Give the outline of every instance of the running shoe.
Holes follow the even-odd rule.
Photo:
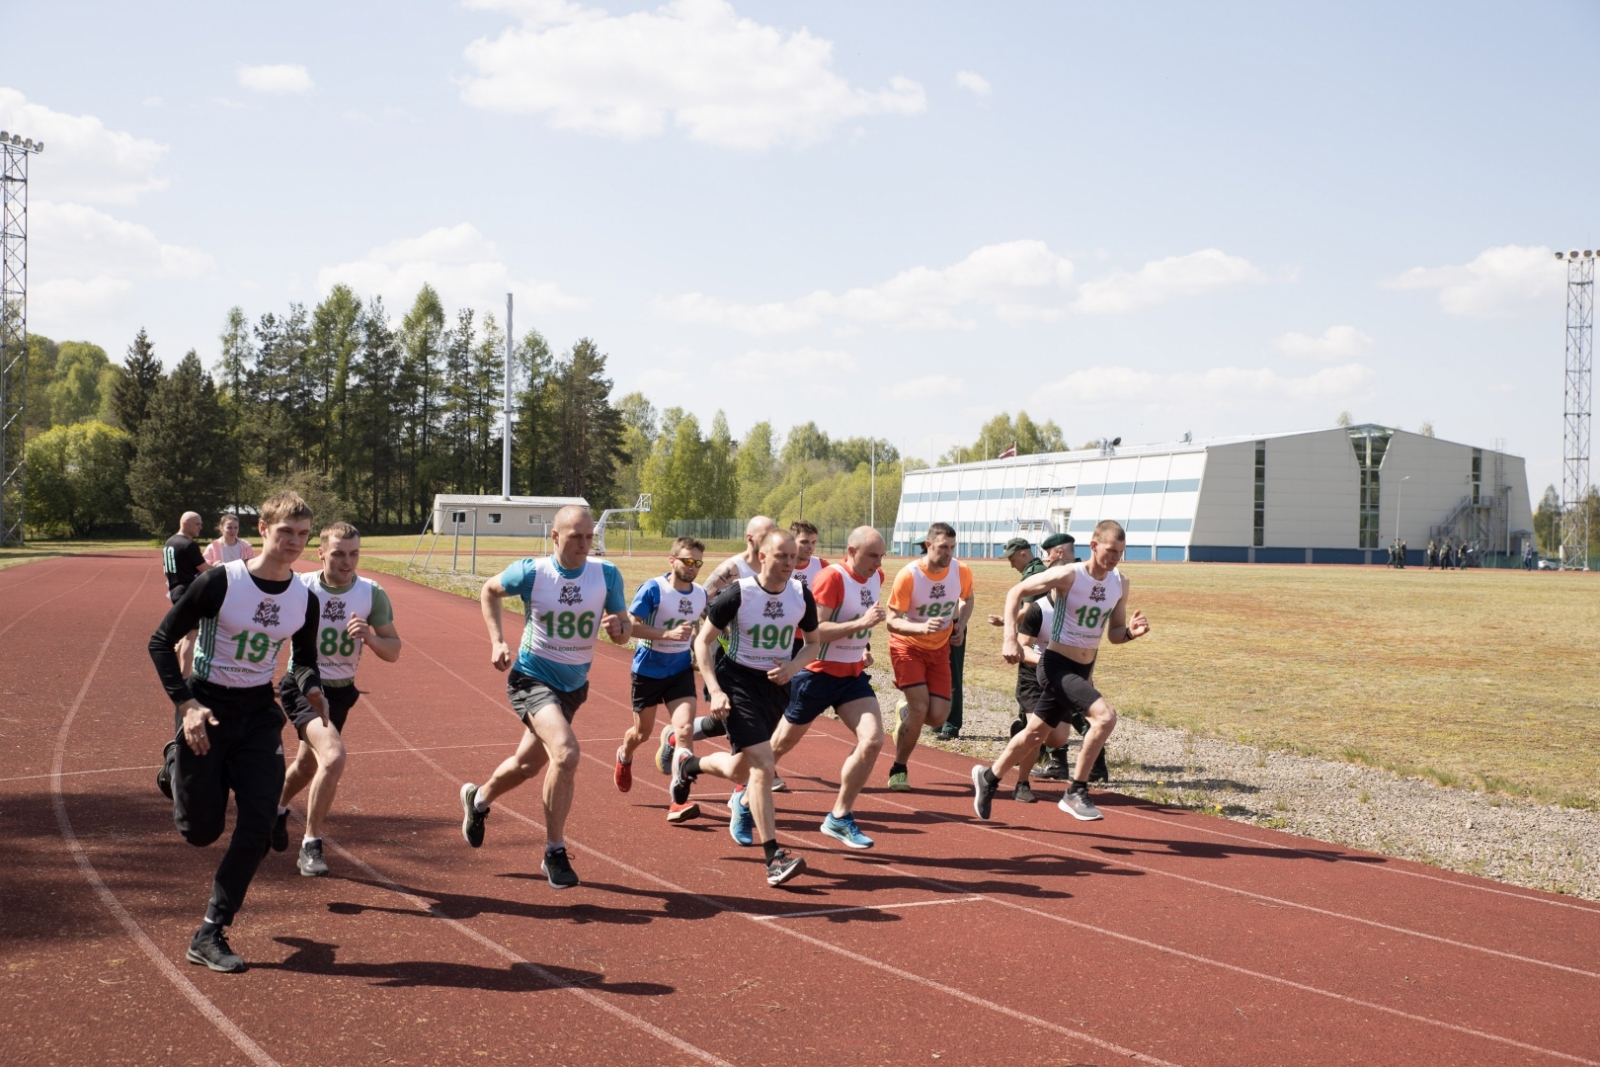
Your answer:
[[[287,825],[288,811],[286,810],[277,814],[270,838],[270,845],[273,851],[282,852],[287,850],[289,842]]]
[[[698,817],[700,813],[699,804],[692,802],[681,804],[671,803],[667,816],[668,823],[681,823]]]
[[[544,859],[541,864],[541,871],[546,874],[550,886],[554,889],[564,889],[579,886],[579,879],[570,864],[565,847],[561,847],[546,852]]]
[[[1031,777],[1042,780],[1055,781],[1073,781],[1073,775],[1072,768],[1068,765],[1064,748],[1051,751],[1048,761],[1041,767],[1036,767],[1031,773]]]
[[[910,787],[908,777],[908,772],[904,771],[890,773],[888,780],[888,787],[889,791],[900,792],[906,792],[910,791]]]
[[[329,868],[323,856],[320,840],[312,840],[303,842],[297,862],[297,866],[302,876],[307,877],[321,877],[329,874]]]
[[[898,736],[903,723],[903,714],[908,706],[907,701],[901,700],[896,704],[890,717],[891,721],[888,733],[895,743],[898,744]]]
[[[791,856],[784,850],[778,849],[767,866],[767,882],[769,886],[775,887],[785,883],[804,871],[806,867],[805,858],[798,856]]]
[[[1011,721],[1009,729],[1010,736],[1014,737],[1025,729],[1027,724],[1025,720],[1019,718]]]
[[[176,764],[178,740],[168,741],[164,748],[162,763],[156,778],[158,788],[167,799],[171,800],[173,796],[171,781],[173,768]]]
[[[686,748],[679,748],[674,751],[672,763],[670,790],[671,802],[675,805],[688,804],[693,778],[684,773],[684,765],[693,754]]]
[[[1102,819],[1103,815],[1088,795],[1087,785],[1073,783],[1058,804],[1058,808],[1081,821],[1093,821]]]
[[[730,834],[739,845],[748,847],[754,844],[754,818],[750,808],[744,801],[744,788],[740,787],[730,797],[728,803],[730,810]]]
[[[1109,783],[1109,776],[1104,747],[1096,759],[1093,767],[1088,777],[1088,781],[1094,783]]]
[[[989,768],[983,765],[974,765],[971,771],[971,777],[974,784],[974,809],[979,819],[988,820],[991,816],[992,802],[998,787],[998,781],[990,782]]]
[[[1019,803],[1030,804],[1035,803],[1037,799],[1026,779],[1023,779],[1018,782],[1013,794],[1013,800]]]
[[[472,848],[479,848],[484,840],[485,822],[489,811],[478,811],[476,807],[478,787],[471,783],[465,783],[462,788],[460,794],[464,810],[464,817],[462,831],[465,839]]]
[[[618,756],[616,760],[614,771],[614,781],[620,792],[626,793],[631,790],[632,780],[631,763],[625,762]]]
[[[669,723],[663,729],[656,758],[656,766],[663,775],[670,775],[672,759],[675,745],[675,728]]]
[[[940,727],[935,737],[941,741],[948,742],[956,740],[960,738],[959,729],[951,726],[947,723]]]
[[[774,775],[772,781],[771,790],[775,793],[787,792],[787,786],[781,777]]]
[[[186,958],[188,962],[206,966],[215,971],[226,973],[238,973],[246,970],[245,961],[231,950],[222,927],[215,927],[208,933],[204,924],[195,934],[187,951]]]
[[[821,832],[855,849],[871,849],[875,841],[861,832],[852,814],[848,813],[842,817],[836,817],[830,813],[822,823]]]

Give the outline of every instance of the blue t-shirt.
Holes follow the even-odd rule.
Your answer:
[[[688,650],[677,653],[662,653],[641,644],[636,650],[633,660],[632,669],[635,674],[652,678],[668,678],[690,668],[692,664],[692,653]],[[660,584],[654,579],[649,579],[640,587],[629,609],[631,614],[650,625],[655,626],[655,615],[660,605]]]
[[[541,659],[524,650],[520,650],[514,665],[516,670],[563,692],[575,691],[586,684],[590,664],[574,664],[554,663]],[[517,595],[523,599],[525,607],[530,604],[537,559],[525,558],[509,565],[497,578],[508,595]],[[604,610],[608,613],[618,613],[625,610],[627,604],[623,577],[615,565],[607,560],[600,560],[606,591]],[[564,579],[575,580],[583,574],[583,567],[571,570],[562,567],[551,558],[554,568]],[[525,627],[534,623],[525,616]],[[601,633],[596,633],[596,640],[601,639]]]

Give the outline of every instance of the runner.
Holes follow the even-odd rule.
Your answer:
[[[179,531],[165,542],[163,550],[163,569],[167,582],[169,603],[175,605],[198,576],[211,568],[194,539],[201,534],[202,520],[200,514],[190,511],[180,516]],[[192,670],[192,660],[196,637],[195,632],[189,632],[179,641],[178,652],[182,675],[187,678]]]
[[[696,686],[690,643],[696,623],[704,614],[707,601],[705,589],[693,581],[704,561],[704,543],[691,537],[679,537],[673,542],[668,573],[641,584],[630,607],[633,634],[640,639],[632,663],[632,699],[634,719],[618,751],[614,778],[620,791],[631,790],[633,754],[653,733],[657,706],[666,706],[669,718],[657,756],[657,768],[670,773],[670,757],[675,746],[691,750]],[[670,804],[666,819],[674,824],[698,816],[698,805],[692,803]]]
[[[840,719],[855,735],[857,743],[842,765],[838,795],[820,831],[855,849],[869,849],[875,843],[858,828],[851,810],[882,748],[883,734],[877,697],[864,671],[870,664],[871,629],[887,617],[879,601],[882,579],[880,566],[886,547],[881,535],[869,525],[853,530],[847,543],[845,562],[826,567],[809,587],[820,615],[815,637],[820,646],[817,657],[793,677],[789,704],[772,740],[774,764],[798,743],[818,716],[832,706]]]
[[[820,534],[814,523],[801,519],[790,524],[790,532],[795,536],[797,548],[797,559],[794,575],[810,588],[823,568],[828,566],[828,561],[813,554]]]
[[[774,769],[771,735],[790,700],[790,679],[817,655],[817,611],[811,592],[792,575],[797,551],[792,533],[773,529],[760,545],[758,574],[727,586],[711,600],[704,625],[694,639],[695,658],[709,690],[712,716],[726,721],[730,752],[697,757],[685,749],[672,753],[672,802],[688,803],[692,782],[703,772],[737,783],[748,782],[749,809],[765,854],[768,886],[781,885],[805,870],[805,860],[777,847],[771,785]],[[747,844],[736,833],[742,807],[737,794],[729,799],[736,842]],[[720,662],[714,661],[713,648],[722,633],[729,633],[728,653]],[[796,632],[806,641],[798,657],[792,651]]]
[[[896,686],[903,692],[904,703],[898,707],[890,729],[896,743],[895,758],[889,773],[888,788],[893,791],[909,791],[907,764],[925,724],[936,729],[949,717],[951,687],[949,643],[964,641],[966,626],[974,605],[972,575],[966,564],[953,560],[956,532],[948,523],[934,522],[921,545],[925,554],[896,574],[888,603],[889,654]]]
[[[1103,818],[1088,794],[1087,774],[1116,725],[1117,713],[1092,684],[1092,673],[1102,635],[1113,644],[1127,643],[1149,632],[1149,623],[1140,612],[1127,613],[1130,584],[1116,569],[1125,549],[1125,532],[1119,523],[1105,519],[1094,528],[1088,560],[1038,574],[1009,589],[1005,609],[1004,655],[1009,663],[1022,660],[1015,620],[1022,597],[1042,593],[1053,594],[1054,610],[1049,642],[1037,670],[1042,691],[1024,731],[1015,735],[992,767],[973,766],[974,808],[979,818],[989,819],[992,800],[1002,778],[1033,746],[1048,742],[1063,743],[1070,728],[1068,717],[1075,712],[1086,716],[1090,725],[1078,757],[1076,775],[1058,806],[1076,819],[1087,821]]]
[[[394,625],[392,607],[385,591],[374,581],[357,575],[361,543],[359,531],[347,522],[335,522],[320,529],[318,555],[323,569],[297,576],[322,604],[317,643],[317,665],[329,708],[326,723],[309,705],[292,679],[297,665],[292,655],[288,672],[280,684],[280,699],[301,743],[286,775],[279,801],[271,845],[279,853],[288,847],[287,818],[291,799],[308,786],[304,835],[296,865],[303,877],[325,876],[330,872],[322,852],[322,831],[346,763],[342,732],[350,710],[360,695],[354,680],[365,645],[384,662],[397,662],[403,645]]]
[[[460,792],[464,812],[463,835],[473,849],[481,845],[492,800],[535,776],[548,764],[542,795],[547,842],[541,867],[553,889],[565,889],[580,884],[566,853],[563,828],[572,804],[574,779],[582,753],[570,722],[588,695],[588,671],[601,630],[616,644],[624,644],[632,634],[622,576],[611,561],[588,559],[594,541],[594,520],[585,506],[568,505],[557,512],[553,522],[551,556],[518,560],[483,585],[480,598],[491,643],[491,662],[496,670],[511,670],[506,685],[512,708],[527,728],[517,748],[482,786],[465,783]],[[526,606],[524,633],[514,662],[502,628],[502,600],[517,594]]]
[[[209,544],[204,551],[204,558],[207,563],[214,566],[240,559],[249,560],[256,555],[254,548],[249,542],[239,538],[239,520],[236,515],[229,513],[221,516],[219,523],[220,537]]]
[[[285,773],[281,733],[284,717],[274,699],[272,681],[281,647],[292,642],[295,683],[325,725],[328,711],[315,661],[319,600],[294,574],[291,566],[304,549],[311,527],[312,511],[296,493],[283,492],[264,502],[259,513],[264,552],[250,561],[234,561],[199,576],[167,614],[149,642],[149,651],[165,690],[174,703],[177,739],[167,745],[158,784],[172,798],[174,823],[187,842],[201,847],[218,840],[224,828],[230,790],[235,805],[234,832],[215,874],[209,905],[186,953],[187,961],[229,974],[244,971],[246,963],[229,945],[224,932],[236,915],[269,844]],[[184,634],[201,629],[192,676],[186,680],[180,670],[177,648]]]

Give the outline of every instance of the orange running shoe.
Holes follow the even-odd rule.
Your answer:
[[[615,765],[614,778],[617,788],[624,793],[629,792],[632,784],[632,777],[631,764],[623,762],[619,754]]]

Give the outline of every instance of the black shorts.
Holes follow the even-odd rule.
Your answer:
[[[586,700],[589,687],[587,682],[578,689],[570,692],[556,689],[537,679],[513,669],[508,676],[507,691],[513,710],[528,728],[532,729],[531,720],[539,709],[549,704],[558,704],[566,721],[570,724],[579,708]]]
[[[852,702],[864,699],[872,700],[876,708],[876,694],[866,673],[845,677],[801,669],[790,682],[791,700],[783,716],[795,725],[808,725],[830,707],[837,709]]]
[[[286,716],[300,738],[304,741],[306,725],[320,718],[309,701],[301,692],[292,675],[286,674],[279,684],[279,696]],[[335,729],[342,733],[350,711],[361,694],[356,686],[352,684],[347,686],[324,686],[323,692],[328,704],[329,720]]]
[[[741,665],[730,659],[724,659],[716,668],[716,680],[730,699],[731,707],[726,723],[731,753],[769,741],[790,700],[790,686],[778,686],[766,676],[766,672]]]
[[[632,674],[632,706],[636,714],[659,705],[669,705],[686,698],[693,702],[696,695],[695,672],[692,666],[676,674],[661,678],[647,676],[636,673]]]
[[[174,586],[169,588],[168,593],[169,603],[176,604],[187,590],[187,585]]]
[[[1053,729],[1065,721],[1073,721],[1078,717],[1082,717],[1102,695],[1091,683],[1094,663],[1082,664],[1051,650],[1045,650],[1036,671],[1041,690],[1032,712]]]

